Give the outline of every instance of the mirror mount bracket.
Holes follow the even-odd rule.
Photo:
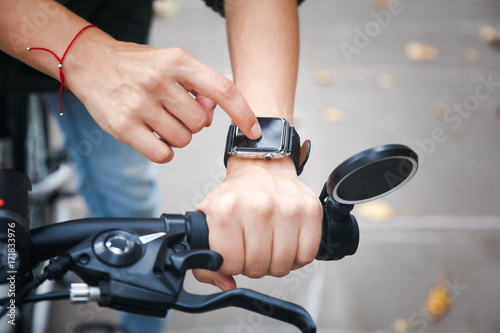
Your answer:
[[[316,258],[318,260],[339,260],[343,258],[347,255],[353,255],[357,249],[359,241],[359,228],[355,217],[349,213],[355,205],[338,204],[332,197],[328,196],[323,204],[323,215],[322,240]]]

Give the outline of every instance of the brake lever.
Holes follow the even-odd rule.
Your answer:
[[[216,272],[222,265],[222,256],[214,251],[207,250],[191,249],[186,239],[186,234],[181,232],[156,232],[149,230],[127,230],[117,229],[103,232],[79,244],[67,252],[74,262],[72,269],[86,284],[99,287],[100,295],[97,300],[100,305],[119,310],[133,313],[160,317],[164,317],[170,308],[192,313],[206,312],[230,306],[238,307],[295,325],[304,333],[316,332],[315,324],[306,310],[295,304],[281,300],[247,289],[235,289],[209,295],[196,295],[186,292],[183,288],[185,273],[190,269],[207,269]]]
[[[249,289],[238,288],[227,291],[206,295],[196,295],[187,292],[181,287],[172,308],[189,313],[198,313],[211,311],[232,306],[242,308],[275,319],[289,323],[297,327],[304,333],[313,333],[317,331],[314,322],[308,312],[298,305],[265,295]],[[189,250],[177,253],[170,256],[170,263],[180,276],[184,276],[188,269],[207,269],[213,271],[219,270],[223,261],[222,257],[217,252],[206,250]]]
[[[313,320],[308,312],[303,308],[295,304],[265,295],[249,289],[237,288],[228,291],[207,295],[197,295],[191,294],[181,289],[172,308],[190,313],[198,313],[210,311],[232,306],[242,308],[268,317],[292,324],[305,333],[316,333],[316,327]]]

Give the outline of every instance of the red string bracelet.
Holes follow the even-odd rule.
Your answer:
[[[36,50],[40,50],[48,52],[52,54],[58,61],[59,75],[61,84],[58,97],[60,113],[61,117],[64,114],[62,108],[61,95],[63,88],[69,92],[69,93],[73,94],[66,86],[63,71],[63,63],[64,59],[70,48],[75,41],[83,31],[89,28],[98,26],[91,24],[82,28],[74,37],[69,44],[61,58],[58,57],[54,52],[49,49],[40,47],[27,47],[27,51]]]

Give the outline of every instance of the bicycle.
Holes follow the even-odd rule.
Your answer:
[[[207,225],[203,212],[188,212],[184,215],[176,214],[164,214],[159,218],[136,219],[120,218],[81,219],[30,229],[28,222],[28,202],[29,180],[21,174],[11,170],[2,170],[0,174],[0,245],[2,249],[0,280],[8,283],[11,293],[0,301],[5,305],[0,312],[0,317],[6,315],[15,322],[16,307],[27,303],[47,300],[70,299],[75,302],[95,301],[101,306],[134,313],[162,317],[171,309],[194,313],[199,313],[232,306],[243,308],[294,325],[303,332],[316,332],[316,326],[307,311],[298,305],[271,297],[248,289],[238,289],[207,295],[193,295],[183,289],[184,274],[190,269],[201,269],[218,270],[222,264],[222,257],[217,253],[209,250]],[[333,171],[324,186],[319,197],[322,203],[324,213],[321,243],[316,260],[339,260],[356,252],[359,242],[359,230],[356,219],[350,212],[356,204],[380,198],[398,189],[409,181],[418,169],[418,156],[409,148],[402,145],[385,145],[366,150],[345,161]],[[71,285],[69,292],[30,295],[44,280],[59,278],[68,271],[74,271],[85,283]],[[33,276],[32,269],[39,263],[48,259],[52,259],[40,276]]]
[[[75,194],[66,190],[75,175],[75,170],[66,159],[63,153],[53,148],[53,144],[50,139],[49,115],[40,93],[22,93],[5,96],[0,96],[0,169],[13,168],[27,175],[32,183],[32,189],[30,193],[30,214],[31,228],[37,227],[53,223],[61,219],[60,215],[66,209],[56,209],[58,200]],[[23,320],[18,322],[16,332],[28,332],[32,333],[43,332],[48,323],[46,319],[50,310],[46,304],[41,303],[31,307],[24,307]],[[5,332],[9,326],[1,322],[0,331]],[[35,328],[32,322],[38,322]],[[47,284],[46,289],[52,289]],[[7,291],[0,289],[2,293]]]

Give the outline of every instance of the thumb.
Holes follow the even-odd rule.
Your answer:
[[[208,116],[208,121],[205,127],[209,127],[211,124],[213,119],[213,115],[215,108],[218,105],[214,101],[203,95],[198,93],[195,91],[191,91],[192,94],[196,97],[195,99],[203,108],[207,114]]]
[[[214,272],[207,270],[197,269],[193,270],[193,274],[196,279],[201,282],[211,284],[217,287],[223,291],[234,289],[237,287],[236,282],[232,276],[223,275],[219,272]]]

